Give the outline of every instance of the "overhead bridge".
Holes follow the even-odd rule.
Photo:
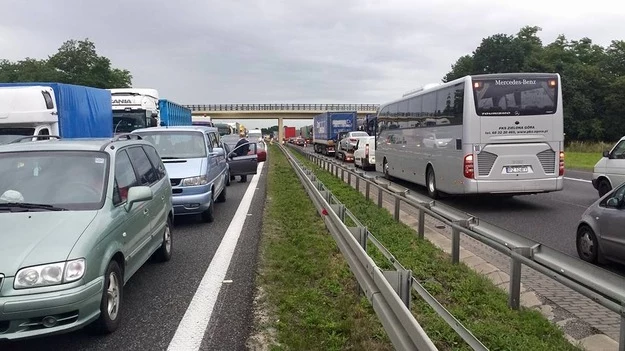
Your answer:
[[[278,119],[279,140],[282,140],[284,131],[283,124],[283,119],[310,119],[316,115],[324,112],[343,111],[356,111],[359,117],[377,113],[380,104],[205,104],[201,105],[184,105],[189,108],[194,116],[209,116],[213,119]]]

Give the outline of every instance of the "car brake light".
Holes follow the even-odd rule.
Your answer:
[[[465,156],[464,161],[464,167],[463,174],[464,172],[464,177],[471,179],[475,178],[474,177],[474,169],[473,154],[470,154]]]
[[[368,143],[365,147],[365,157],[368,157],[369,155],[369,147]]]
[[[560,151],[559,156],[559,176],[563,176],[564,174],[564,152],[562,151]]]

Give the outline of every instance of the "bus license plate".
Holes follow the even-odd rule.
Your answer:
[[[507,166],[506,169],[506,173],[528,173],[528,166]]]

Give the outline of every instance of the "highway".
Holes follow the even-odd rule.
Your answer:
[[[566,170],[564,187],[562,191],[543,194],[529,195],[522,195],[507,199],[503,198],[483,196],[457,196],[445,195],[439,201],[455,208],[469,213],[481,219],[538,242],[571,256],[578,257],[575,244],[577,224],[586,208],[598,199],[598,193],[593,187],[590,181],[592,174],[584,171]],[[428,196],[425,188],[411,183],[395,179],[396,183],[420,194]],[[618,265],[608,264],[605,268],[625,275],[625,270]],[[368,171],[367,174],[383,177],[381,172]],[[312,147],[307,147],[306,151],[312,153]]]
[[[197,218],[186,218],[176,219],[173,237],[173,256],[171,261],[163,264],[148,262],[130,280],[124,288],[121,327],[109,336],[95,337],[82,330],[64,334],[23,341],[0,343],[0,350],[24,351],[47,350],[53,345],[55,350],[168,350],[197,350],[199,347],[190,347],[192,341],[196,342],[201,350],[234,350],[245,349],[245,344],[253,324],[252,304],[254,292],[257,251],[261,230],[261,223],[266,193],[266,170],[263,169],[256,186],[250,176],[247,183],[232,182],[228,189],[226,203],[216,203],[214,223],[203,223]],[[240,204],[249,186],[253,187],[246,197],[250,198],[249,209]],[[211,278],[218,277],[220,267],[225,272],[224,279],[217,282],[210,282]],[[210,308],[211,288],[215,294],[214,308]],[[229,267],[228,261],[227,248],[233,250]],[[192,300],[197,304],[187,312]],[[208,323],[204,328],[197,320]],[[180,327],[184,315],[185,323]],[[200,290],[201,282],[206,283]],[[194,299],[197,289],[199,295]]]

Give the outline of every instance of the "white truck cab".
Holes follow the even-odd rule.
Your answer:
[[[601,197],[614,188],[625,182],[625,137],[622,137],[614,146],[610,151],[604,151],[603,157],[595,164],[592,179],[592,183],[595,189],[597,189],[600,197]]]
[[[58,113],[56,104],[55,93],[51,87],[43,86],[18,86],[14,87],[4,87],[0,88],[0,144],[7,143],[25,136],[54,135],[59,135],[59,126]]]
[[[155,89],[133,88],[118,88],[116,89],[110,89],[113,112],[113,128],[115,134],[128,133],[136,129],[158,126],[160,124],[159,101],[159,92]]]

